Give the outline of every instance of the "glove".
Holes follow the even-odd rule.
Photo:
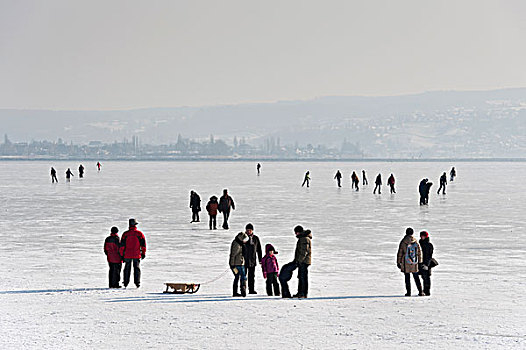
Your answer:
[[[400,270],[402,266],[401,263],[397,263],[397,266]]]
[[[145,254],[143,254],[145,253],[141,254],[141,259],[142,261],[145,257]]]
[[[236,275],[240,272],[239,271],[236,267],[232,266],[231,265],[231,269],[235,276]]]
[[[264,278],[266,279],[267,278],[267,274],[265,273],[263,273]]]
[[[429,267],[427,265],[423,265],[422,268],[424,270],[429,270]]]

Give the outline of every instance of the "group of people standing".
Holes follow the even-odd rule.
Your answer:
[[[209,229],[213,230],[217,229],[217,214],[218,212],[223,214],[223,218],[222,229],[229,229],[228,220],[230,216],[231,210],[235,210],[235,203],[232,197],[228,194],[228,190],[224,188],[223,194],[219,200],[216,196],[211,196],[206,206],[209,217]],[[201,198],[193,189],[190,193],[190,207],[192,211],[192,219],[191,223],[196,222],[200,222],[199,213],[201,210]]]
[[[52,183],[58,183],[57,172],[55,168],[53,167],[52,166],[50,172]],[[65,173],[66,182],[70,182],[71,181],[71,177],[74,177],[74,175],[70,168],[68,168]],[[84,176],[85,167],[81,164],[80,164],[78,168],[78,172],[79,178],[83,178]],[[98,169],[99,172],[101,170],[101,166],[103,166],[98,161],[96,165]]]
[[[307,298],[308,294],[308,268],[311,264],[311,259],[312,247],[311,243],[312,235],[310,230],[305,230],[299,225],[294,228],[297,241],[294,260],[284,266],[280,274],[279,264],[276,256],[278,253],[272,244],[266,244],[265,249],[265,255],[262,256],[261,243],[259,237],[254,234],[254,226],[250,223],[245,226],[245,231],[238,233],[232,242],[230,250],[229,265],[234,275],[233,288],[233,297],[245,297],[247,294],[247,280],[248,282],[248,294],[257,294],[255,287],[255,269],[258,263],[261,265],[263,276],[266,281],[266,291],[268,296],[281,296],[285,298],[297,297],[298,298]],[[298,268],[298,292],[292,297],[288,287],[288,282],[292,277],[293,271]]]
[[[137,229],[138,222],[133,218],[129,218],[128,229],[119,239],[118,233],[119,231],[117,227],[112,227],[110,231],[110,235],[106,238],[104,246],[104,252],[107,257],[107,261],[109,265],[109,288],[121,288],[120,283],[120,277],[123,261],[125,265],[123,280],[124,287],[127,287],[130,281],[131,270],[133,265],[134,275],[134,283],[139,289],[141,276],[140,261],[146,257],[146,243],[144,234]]]

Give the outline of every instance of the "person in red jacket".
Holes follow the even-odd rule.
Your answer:
[[[212,196],[207,204],[206,209],[209,215],[209,226],[210,230],[214,229],[215,231],[217,224],[217,220],[216,220],[218,209],[218,200],[216,196]]]
[[[388,184],[390,187],[390,193],[396,193],[395,188],[395,179],[393,174],[392,173],[388,179]]]
[[[140,279],[141,275],[140,264],[140,260],[145,258],[146,248],[146,244],[145,237],[141,231],[138,231],[136,227],[138,223],[135,219],[131,218],[129,221],[129,230],[122,235],[120,252],[124,259],[125,264],[123,280],[124,288],[129,284],[132,264],[134,269],[134,282],[138,289],[140,286]]]
[[[120,276],[122,267],[122,257],[120,253],[120,240],[118,234],[118,227],[112,227],[110,235],[105,240],[104,249],[104,253],[106,254],[109,267],[109,288],[122,288],[119,284],[120,280]]]

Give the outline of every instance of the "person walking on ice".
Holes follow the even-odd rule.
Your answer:
[[[209,226],[210,230],[215,229],[213,230],[217,229],[217,221],[218,203],[217,198],[216,196],[212,196],[207,204],[206,209],[209,215]]]
[[[109,288],[122,288],[119,284],[120,280],[120,276],[122,267],[122,257],[120,253],[120,240],[118,234],[118,227],[112,227],[110,232],[110,236],[105,239],[104,250],[109,266]]]
[[[228,221],[230,214],[230,209],[235,210],[235,204],[233,198],[228,195],[228,191],[229,190],[225,189],[223,191],[223,195],[220,199],[218,208],[219,212],[223,214],[223,223],[222,225],[223,229],[229,229]]]
[[[302,187],[304,187],[305,183],[307,187],[309,187],[310,179],[310,173],[308,170],[305,174],[303,184],[302,182]]]
[[[443,172],[443,173],[439,180],[440,186],[437,192],[437,194],[440,194],[441,189],[444,196],[446,193],[447,177],[446,172]]]
[[[83,178],[84,172],[84,168],[82,164],[80,164],[78,169],[79,171],[79,178]]]
[[[388,184],[390,187],[390,192],[391,194],[396,193],[395,188],[395,179],[393,174],[392,173],[388,179]]]
[[[125,264],[123,280],[124,287],[127,287],[130,281],[130,277],[132,265],[134,270],[134,283],[138,289],[139,288],[141,275],[140,265],[140,261],[145,258],[146,248],[146,243],[144,234],[140,231],[138,231],[136,227],[139,223],[133,218],[129,218],[129,229],[122,235],[120,251],[121,255],[124,259]]]
[[[72,176],[74,176],[69,167],[66,172],[66,181],[69,182],[70,182],[71,175]]]
[[[195,192],[191,190],[190,197],[190,202],[189,207],[191,208],[192,212],[192,219],[191,223],[196,222],[200,222],[199,213],[201,211],[200,202],[201,204],[201,199],[199,195]]]
[[[96,166],[97,166],[99,173],[101,169],[101,165],[102,166],[100,162],[97,162]]]
[[[417,241],[413,236],[414,230],[409,227],[406,231],[404,238],[401,240],[397,254],[397,266],[405,276],[406,296],[411,296],[411,276],[412,274],[420,296],[424,295],[418,274],[419,270],[419,265],[422,261],[422,257],[421,248]]]
[[[245,264],[243,252],[245,248],[243,247],[249,239],[247,235],[243,232],[239,232],[236,236],[232,242],[230,250],[229,263],[230,268],[234,274],[233,289],[233,297],[246,296],[246,277]],[[238,293],[238,288],[240,279],[241,283],[240,293]]]
[[[455,177],[456,177],[456,172],[455,167],[452,167],[452,168],[450,172],[450,182],[453,182]]]
[[[279,271],[279,267],[278,262],[276,256],[278,253],[275,249],[271,244],[266,244],[265,249],[266,255],[262,258],[261,263],[262,270],[263,276],[266,280],[266,291],[268,296],[280,296],[280,289],[278,281]]]
[[[365,170],[362,170],[363,186],[368,185],[368,181],[367,179]]]
[[[338,169],[334,177],[335,180],[336,178],[337,182],[338,187],[341,187],[341,183],[342,175],[340,171]]]
[[[52,183],[58,183],[58,180],[56,174],[56,170],[52,167],[51,166],[51,170],[50,172],[52,180]]]
[[[375,183],[375,187],[373,191],[373,194],[375,194],[377,189],[378,189],[378,193],[381,194],[381,187],[382,183],[381,174],[379,173],[376,178]]]
[[[261,164],[259,162],[256,167],[257,169],[257,175],[260,175]]]
[[[360,182],[358,177],[354,170],[351,176],[351,181],[352,185],[351,188],[355,188],[355,191],[359,191],[359,182]]]

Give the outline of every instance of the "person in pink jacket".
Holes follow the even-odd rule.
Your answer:
[[[279,271],[279,266],[275,254],[278,253],[271,244],[266,244],[265,248],[266,254],[261,260],[261,264],[263,272],[263,275],[266,280],[266,290],[268,296],[273,296],[273,289],[275,296],[280,296],[280,289],[278,281]]]

